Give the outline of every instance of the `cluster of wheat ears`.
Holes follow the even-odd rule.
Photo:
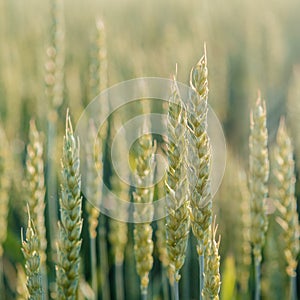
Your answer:
[[[28,222],[27,228],[21,231],[21,248],[25,258],[25,265],[18,268],[17,294],[19,299],[99,299],[110,299],[107,259],[106,239],[109,240],[114,259],[116,299],[124,300],[124,286],[123,273],[125,250],[128,239],[128,224],[113,219],[109,220],[109,233],[98,206],[105,195],[99,183],[103,175],[105,152],[112,143],[111,138],[119,126],[117,118],[111,120],[109,127],[102,128],[100,136],[96,134],[96,129],[91,121],[86,146],[88,172],[86,178],[82,178],[80,172],[80,153],[79,140],[74,134],[69,113],[67,112],[65,133],[61,155],[61,172],[59,188],[53,181],[55,164],[49,158],[57,142],[56,130],[57,112],[63,99],[64,63],[64,40],[61,1],[56,1],[53,10],[53,35],[52,44],[47,50],[46,78],[47,92],[52,108],[49,114],[49,131],[47,135],[46,161],[43,135],[37,130],[34,120],[30,122],[24,185]],[[203,56],[191,70],[189,100],[184,102],[181,97],[175,76],[170,91],[170,98],[167,114],[167,125],[168,135],[165,148],[159,148],[151,133],[142,135],[135,144],[133,169],[123,171],[137,183],[133,191],[112,172],[110,183],[111,190],[123,200],[149,204],[161,197],[166,197],[166,218],[157,221],[155,234],[151,223],[140,223],[140,217],[153,218],[154,210],[150,205],[140,206],[134,212],[135,223],[133,227],[135,268],[140,280],[140,298],[149,299],[148,289],[153,262],[154,247],[158,248],[159,258],[170,288],[171,297],[176,300],[180,298],[179,283],[181,279],[181,270],[185,261],[191,231],[198,242],[194,250],[199,257],[199,299],[219,299],[221,284],[219,248],[221,241],[218,231],[217,218],[214,214],[210,175],[212,156],[211,145],[207,130],[208,98],[208,71],[206,49]],[[277,221],[282,226],[283,244],[283,255],[286,260],[286,271],[290,279],[290,299],[296,299],[296,272],[299,249],[299,225],[295,192],[295,173],[293,147],[283,117],[279,126],[276,145],[269,157],[266,105],[259,94],[251,114],[249,145],[249,170],[243,186],[250,209],[249,219],[245,216],[244,222],[250,234],[245,234],[241,245],[245,251],[244,255],[250,257],[245,264],[249,266],[251,262],[249,248],[253,255],[256,300],[261,298],[261,273],[262,253],[268,228],[267,201],[270,194],[274,200],[277,211]],[[107,63],[104,27],[102,21],[97,21],[97,38],[91,55],[90,78],[90,98],[107,87]],[[0,256],[3,256],[3,244],[6,238],[9,192],[9,168],[10,154],[6,143],[5,132],[0,129]],[[80,253],[82,244],[89,242],[91,279],[88,288],[84,288]],[[159,151],[163,152],[169,162],[164,179],[154,192],[155,169],[160,167],[155,160],[155,154]],[[52,222],[52,229],[45,226],[46,190],[59,193],[58,210],[54,201],[47,201],[47,208],[52,216],[59,210],[60,216],[58,222]],[[48,274],[49,262],[55,263],[55,283],[50,282]],[[84,221],[89,225],[89,241],[82,240],[82,230]],[[84,201],[81,191],[81,181],[85,182],[88,201]],[[146,120],[140,132],[147,132],[151,128],[150,120]],[[121,158],[124,151],[125,141],[116,145]],[[268,192],[269,176],[275,179],[273,189]],[[46,236],[48,229],[53,238],[48,244]],[[45,162],[48,166],[47,178],[43,177]],[[99,256],[101,265],[100,273],[97,267]],[[105,104],[102,111],[107,110]]]

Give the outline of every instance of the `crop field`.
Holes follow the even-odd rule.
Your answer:
[[[297,299],[300,294],[299,244],[300,153],[300,1],[200,0],[85,0],[0,0],[0,299],[176,300],[224,300]]]

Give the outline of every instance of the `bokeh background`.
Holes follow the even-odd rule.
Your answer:
[[[300,129],[299,91],[300,87],[300,2],[296,0],[283,1],[275,0],[231,0],[227,1],[215,0],[151,0],[100,0],[64,0],[65,35],[64,98],[57,111],[58,138],[55,146],[58,162],[60,157],[66,109],[69,107],[75,125],[85,106],[91,101],[89,93],[89,67],[91,46],[96,32],[95,20],[100,16],[105,25],[107,48],[108,76],[108,86],[140,76],[170,77],[175,71],[175,65],[178,64],[178,80],[188,84],[190,70],[203,54],[203,46],[206,42],[209,73],[209,102],[223,125],[228,147],[226,171],[222,187],[213,201],[222,239],[221,245],[222,299],[249,299],[253,292],[252,268],[248,268],[250,275],[248,291],[241,291],[240,274],[243,264],[242,208],[243,190],[242,186],[246,184],[250,108],[254,105],[259,89],[267,104],[270,150],[275,139],[280,117],[286,114],[294,134],[293,139],[297,142]],[[46,95],[45,75],[46,51],[51,39],[51,3],[47,0],[0,0],[0,120],[10,143],[12,183],[10,195],[7,238],[4,247],[4,266],[6,297],[13,300],[16,296],[16,265],[23,262],[20,246],[20,229],[26,221],[22,190],[29,120],[35,117],[39,129],[45,133],[45,145],[47,141],[47,125],[51,106]],[[284,299],[287,287],[287,280],[284,269],[284,258],[277,252],[280,243],[271,203],[270,218],[273,229],[268,235],[263,264],[263,299]],[[193,253],[193,241],[192,237],[181,283],[182,299],[194,299],[197,293],[193,287],[196,283],[196,257]],[[125,264],[126,291],[128,299],[138,299],[138,278],[133,269],[132,252],[132,237],[127,246]],[[151,293],[153,299],[161,299],[160,284],[160,267],[156,256],[152,274]],[[83,246],[83,267],[86,281],[89,282],[88,246]],[[294,158],[300,160],[298,147]],[[83,228],[84,240],[87,235],[87,229]],[[113,277],[112,260],[110,266]]]

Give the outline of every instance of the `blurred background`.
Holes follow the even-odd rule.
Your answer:
[[[274,141],[280,117],[296,110],[300,100],[296,95],[300,88],[299,74],[300,56],[300,2],[296,0],[283,1],[275,0],[228,0],[188,0],[142,0],[84,0],[64,0],[65,33],[64,38],[65,55],[63,100],[57,109],[57,140],[54,146],[60,158],[66,108],[70,108],[72,119],[75,125],[84,107],[92,100],[89,91],[89,72],[91,47],[96,34],[96,18],[100,17],[105,25],[108,71],[108,86],[140,76],[169,77],[175,73],[175,65],[178,64],[178,80],[188,84],[190,68],[202,57],[204,42],[207,48],[209,75],[209,102],[223,125],[228,147],[226,172],[222,186],[214,202],[221,238],[222,299],[246,299],[252,295],[252,268],[247,268],[250,278],[249,289],[242,291],[240,280],[242,269],[241,257],[243,252],[241,235],[242,211],[243,186],[246,182],[250,109],[254,105],[259,89],[267,104],[270,148]],[[47,56],[46,52],[51,40],[51,2],[34,0],[0,0],[0,120],[11,146],[13,184],[11,188],[7,238],[4,244],[4,269],[8,300],[15,298],[16,264],[23,262],[20,246],[20,227],[25,225],[24,202],[22,195],[22,187],[29,123],[30,118],[36,118],[38,129],[45,133],[45,145],[49,114],[52,108],[47,96],[45,80]],[[264,252],[263,270],[264,278],[262,287],[264,299],[284,299],[288,282],[283,267],[281,272],[277,267],[285,262],[276,251],[280,242],[277,234],[269,234]],[[193,279],[197,271],[193,254],[192,253],[193,237],[183,272],[191,277],[183,276],[181,283],[185,299],[194,299]],[[130,239],[126,251],[129,263],[125,267],[125,274],[131,274],[136,283],[127,283],[127,299],[138,299],[138,280],[134,271],[126,271],[126,267],[131,268],[132,239]],[[162,299],[159,290],[159,266],[156,258],[152,275],[153,279],[151,286],[153,299]],[[300,132],[300,116],[295,114],[296,119],[290,120],[295,132]],[[86,280],[89,281],[89,269],[86,261]],[[90,250],[83,246],[83,254]],[[86,227],[83,234],[88,235]]]

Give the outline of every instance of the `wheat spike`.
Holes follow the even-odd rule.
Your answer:
[[[256,263],[260,264],[262,258],[261,253],[265,240],[265,236],[268,225],[265,202],[268,192],[267,184],[269,175],[269,165],[267,143],[268,137],[266,125],[266,109],[265,102],[261,100],[260,95],[259,96],[254,109],[251,114],[251,132],[249,140],[250,155],[249,160],[249,183],[251,218],[251,239],[253,246],[253,252]]]
[[[285,256],[287,264],[287,274],[291,277],[296,276],[296,270],[298,262],[297,260],[300,248],[299,241],[299,225],[297,209],[297,201],[295,197],[295,165],[293,157],[293,149],[291,140],[287,132],[284,119],[282,119],[277,134],[277,144],[274,150],[274,173],[276,180],[276,185],[274,193],[274,197],[276,198],[276,205],[280,215],[275,219],[282,226],[285,244]]]
[[[188,117],[189,138],[192,140],[189,147],[188,159],[189,173],[189,177],[191,192],[190,198],[191,214],[191,221],[193,233],[198,242],[197,250],[199,256],[204,254],[208,233],[208,229],[212,221],[212,210],[211,187],[209,176],[211,161],[211,152],[209,138],[207,132],[207,114],[208,108],[207,104],[208,96],[208,75],[206,53],[199,61],[196,66],[192,68],[190,78],[190,99],[188,108],[189,112]]]
[[[203,299],[208,300],[219,300],[219,294],[221,283],[220,270],[219,272],[220,264],[220,257],[219,253],[220,239],[216,243],[216,236],[217,226],[214,219],[213,225],[212,223],[210,230],[210,238],[209,238],[205,253],[206,257],[206,265],[204,279],[204,285],[202,293],[203,295]]]
[[[152,251],[153,253],[152,228],[149,222],[145,223],[141,223],[142,218],[146,217],[147,219],[151,220],[153,216],[153,207],[141,205],[134,210],[134,219],[136,223],[134,227],[134,247],[136,263],[136,269],[141,281],[141,291],[142,295],[147,295],[147,290],[149,282],[149,273],[152,268],[153,262]],[[153,183],[155,163],[154,159],[154,155],[156,148],[156,144],[153,143],[151,134],[143,134],[138,140],[136,148],[136,154],[135,158],[136,168],[133,175],[136,187],[135,193],[133,193],[134,203],[141,204],[145,203],[148,204],[153,201],[153,189],[152,185]],[[146,120],[144,124],[144,131],[150,128]]]
[[[238,179],[239,191],[241,197],[240,210],[240,227],[241,225],[240,232],[240,252],[237,258],[238,265],[237,272],[237,279],[240,284],[241,289],[244,293],[248,293],[248,283],[250,274],[251,256],[250,230],[251,223],[250,212],[250,196],[247,184],[246,175],[243,171],[240,171]]]
[[[63,102],[64,96],[64,68],[65,60],[64,37],[65,33],[64,24],[64,9],[63,0],[52,0],[51,3],[52,8],[51,12],[52,14],[51,18],[52,22],[51,27],[50,46],[48,47],[46,52],[47,56],[47,61],[45,65],[46,73],[45,77],[46,89],[46,94],[49,98],[54,115],[52,117],[57,117],[55,111],[60,107]]]
[[[255,299],[260,300],[261,279],[260,277],[262,256],[262,249],[265,243],[265,237],[268,226],[267,209],[265,202],[268,192],[269,164],[267,143],[268,145],[268,136],[266,124],[266,106],[264,101],[262,101],[259,93],[256,104],[250,116],[250,126],[249,149],[249,180],[250,202],[251,226],[251,240],[253,247],[253,253],[255,265]]]
[[[58,252],[58,260],[56,268],[56,280],[58,291],[58,299],[77,299],[77,295],[79,276],[81,240],[82,220],[81,216],[82,212],[82,199],[80,195],[81,185],[81,179],[79,171],[79,167],[80,163],[79,158],[79,141],[75,139],[69,115],[67,112],[66,129],[64,140],[62,163],[62,180],[61,187],[60,208],[59,239],[57,244]]]
[[[43,299],[43,293],[42,288],[40,267],[39,242],[38,236],[32,220],[30,214],[28,207],[28,224],[26,232],[26,238],[23,237],[23,232],[21,232],[22,246],[22,251],[26,261],[25,266],[26,273],[27,277],[27,281],[26,284],[30,300],[39,300]]]
[[[169,105],[167,122],[168,136],[168,140],[167,151],[169,166],[168,166],[166,183],[167,203],[167,211],[168,213],[166,226],[167,242],[166,240],[170,267],[175,280],[178,282],[181,278],[179,273],[184,263],[190,227],[189,205],[188,198],[188,186],[186,170],[186,143],[185,139],[186,127],[186,113],[184,105],[180,97],[178,87],[174,77]]]
[[[40,243],[39,248],[39,252],[41,260],[41,265],[45,264],[46,258],[46,250],[47,246],[46,233],[44,213],[45,209],[45,204],[44,200],[45,196],[44,171],[43,152],[43,146],[41,134],[37,130],[34,120],[31,120],[30,124],[29,139],[29,143],[27,146],[26,173],[27,202],[29,207],[30,213],[32,219],[36,223],[36,227],[37,233]]]
[[[86,146],[87,170],[87,186],[87,196],[86,209],[88,213],[88,217],[89,229],[90,238],[95,239],[97,235],[97,231],[98,221],[100,213],[100,205],[102,190],[102,186],[100,186],[100,177],[103,171],[102,156],[102,141],[97,135],[96,129],[94,123],[90,122],[88,137],[88,142]]]

